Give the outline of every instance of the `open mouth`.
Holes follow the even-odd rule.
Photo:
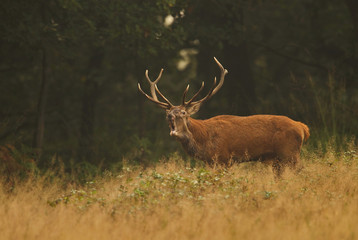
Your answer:
[[[170,136],[177,135],[177,131],[175,125],[175,123],[173,119],[168,119],[170,130]]]

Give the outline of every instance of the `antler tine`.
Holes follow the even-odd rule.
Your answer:
[[[216,89],[214,89],[216,85],[217,79],[216,81],[216,77],[215,76],[213,83],[213,84],[210,90],[206,96],[202,99],[198,101],[194,102],[194,104],[201,103],[202,103],[208,100],[213,96],[213,91]],[[192,102],[188,102],[189,105]]]
[[[189,89],[189,84],[188,84],[183,94],[182,101],[182,105],[185,105],[185,101],[186,95]]]
[[[198,91],[189,101],[184,103],[184,105],[187,105],[193,102],[195,99],[203,89],[205,84],[203,81],[200,88]]]
[[[151,96],[150,96],[143,91],[140,84],[138,82],[138,87],[139,91],[143,94],[151,101],[157,104],[161,107],[167,109],[173,106],[165,97],[161,94],[156,85],[160,79],[162,75],[164,69],[161,69],[161,70],[156,80],[152,81],[151,81],[149,77],[148,70],[145,71],[145,75],[150,85]],[[160,95],[166,102],[166,103],[159,101],[157,96],[156,94],[156,90]]]
[[[173,107],[173,104],[160,92],[156,84],[154,85],[155,87],[155,89],[160,96],[165,100],[168,105],[168,106]]]
[[[221,75],[219,83],[213,91],[212,94],[213,95],[221,88],[224,82],[225,75],[228,73],[228,69],[227,71],[218,60],[214,57],[215,62],[216,62],[219,67],[221,71]]]
[[[161,102],[156,99],[155,99],[144,92],[141,87],[140,83],[138,83],[138,88],[140,92],[144,95],[151,101],[157,104],[161,107],[166,109],[170,107],[167,103],[165,103]]]
[[[197,104],[202,103],[206,101],[212,97],[222,86],[223,85],[225,76],[228,72],[214,56],[215,63],[216,62],[219,67],[221,71],[220,81],[219,82],[217,86],[216,83],[216,77],[214,78],[214,82],[209,92],[203,99],[193,102],[193,101],[197,95],[197,94],[189,101],[185,104],[187,105],[192,104]]]
[[[174,105],[172,104],[171,104],[169,100],[165,97],[164,96],[159,90],[157,86],[157,84],[161,77],[164,69],[161,69],[161,70],[156,80],[152,81],[150,79],[148,74],[148,70],[146,70],[145,75],[150,85],[151,94],[153,99],[159,102],[158,98],[156,94],[156,92],[165,100],[168,105],[168,107],[172,107]]]
[[[158,101],[158,100],[155,90],[155,85],[157,84],[161,77],[164,69],[162,68],[156,80],[155,81],[151,81],[148,74],[148,70],[146,70],[145,74],[146,78],[148,81],[150,85],[151,94],[153,98],[154,99]]]

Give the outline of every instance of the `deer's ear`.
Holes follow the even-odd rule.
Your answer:
[[[198,104],[193,104],[186,107],[186,112],[190,115],[192,115],[199,111],[201,104],[202,103],[196,103]]]

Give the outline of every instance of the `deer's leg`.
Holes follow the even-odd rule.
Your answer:
[[[288,136],[291,136],[287,139],[287,143],[283,145],[282,146],[279,151],[279,155],[283,162],[283,164],[287,165],[289,168],[297,173],[298,172],[302,169],[302,163],[300,157],[301,143],[298,139],[291,135]]]
[[[284,170],[284,166],[285,167],[283,163],[280,158],[276,158],[273,162],[272,166],[272,170],[275,176],[275,179],[280,179]]]
[[[288,161],[288,165],[290,169],[296,173],[298,173],[302,170],[303,166],[302,162],[300,158],[300,153],[298,152],[294,154],[293,157],[291,157]]]
[[[290,167],[290,169],[295,170],[297,173],[301,168],[302,170],[302,164],[300,158],[300,153],[302,142],[301,136],[295,133],[297,132],[293,131],[287,131],[285,132],[279,132],[275,134],[274,139],[275,152],[276,152],[281,166],[286,166],[286,165]],[[274,163],[273,167],[276,164]]]

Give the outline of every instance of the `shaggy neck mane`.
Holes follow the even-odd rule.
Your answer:
[[[188,125],[187,125],[189,132],[183,137],[178,139],[188,154],[194,157],[198,157],[200,159],[202,158],[201,154],[203,154],[202,148],[206,141],[207,141],[208,133],[205,128],[203,122],[203,120],[198,120],[190,118],[188,118]]]

